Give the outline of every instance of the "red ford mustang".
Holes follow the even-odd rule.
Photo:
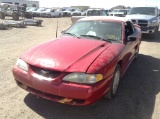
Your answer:
[[[67,30],[63,33],[61,37],[44,43],[36,46],[28,50],[21,55],[13,68],[13,74],[16,81],[17,85],[31,93],[43,98],[62,103],[73,105],[87,105],[92,103],[96,101],[103,96],[107,98],[112,99],[116,94],[118,87],[120,76],[121,78],[130,64],[137,56],[139,51],[139,47],[141,42],[141,31],[139,25],[133,25],[129,20],[125,20],[125,18],[111,17],[99,17],[89,17],[81,19],[74,24]]]

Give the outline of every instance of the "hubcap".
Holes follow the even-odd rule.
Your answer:
[[[119,82],[120,77],[120,73],[119,70],[117,70],[114,78],[113,87],[113,94],[115,94],[117,90]]]

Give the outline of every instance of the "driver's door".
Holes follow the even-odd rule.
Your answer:
[[[123,55],[124,55],[122,61],[123,65],[122,66],[122,70],[125,70],[133,60],[136,52],[137,52],[137,47],[136,47],[138,43],[139,40],[137,39],[139,39],[141,34],[139,32],[134,26],[131,22],[128,21],[125,27],[125,49]],[[131,36],[138,38],[134,41],[130,41],[129,38]]]

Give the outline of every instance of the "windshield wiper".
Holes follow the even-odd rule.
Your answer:
[[[66,34],[77,37],[78,39],[79,37],[75,34],[67,32],[66,32],[62,34]]]
[[[110,41],[110,42],[113,41],[117,42],[121,43],[122,42],[114,39],[106,39]]]
[[[106,41],[111,43],[112,42],[107,39],[102,38],[98,36],[90,35],[81,35],[79,36],[85,37],[89,37],[99,39],[99,40]]]

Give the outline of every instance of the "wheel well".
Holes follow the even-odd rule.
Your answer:
[[[122,61],[121,59],[118,63],[118,64],[120,67],[120,76],[121,74],[120,78],[122,75],[122,68],[121,70],[122,65]]]
[[[118,64],[121,68],[122,62],[122,61],[121,59],[118,63]]]
[[[138,48],[139,48],[137,44],[135,47],[136,52],[137,50],[138,52]]]

